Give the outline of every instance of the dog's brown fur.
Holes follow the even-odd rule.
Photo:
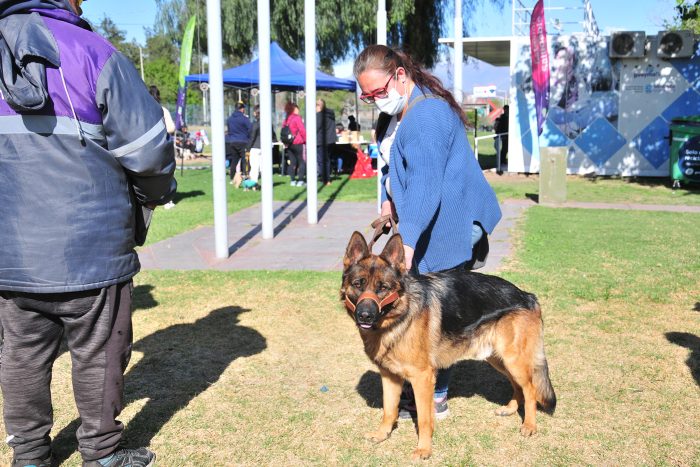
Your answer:
[[[412,458],[428,458],[432,451],[431,443],[434,426],[433,396],[436,369],[449,367],[460,359],[485,360],[510,380],[514,391],[511,401],[496,410],[496,415],[512,415],[523,405],[525,414],[520,434],[528,437],[536,432],[535,414],[537,403],[552,412],[557,401],[549,377],[544,351],[541,311],[534,295],[522,291],[503,279],[458,269],[422,276],[406,274],[401,236],[394,234],[379,257],[371,254],[362,235],[355,231],[348,245],[345,256],[341,299],[346,301],[347,311],[359,327],[366,354],[380,369],[383,392],[383,417],[378,430],[367,434],[369,439],[379,443],[389,437],[396,421],[403,381],[408,379],[414,390],[417,411],[418,443]],[[361,293],[375,293],[380,301],[395,291],[399,293],[399,299],[380,310],[373,300],[357,300]],[[480,310],[473,309],[480,304]]]

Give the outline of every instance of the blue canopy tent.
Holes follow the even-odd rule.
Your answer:
[[[291,91],[300,90],[305,87],[305,67],[304,63],[293,59],[281,48],[277,42],[272,42],[270,46],[271,62],[271,79],[273,91]],[[258,58],[248,63],[223,71],[223,77],[224,85],[245,89],[259,87],[259,67]],[[356,83],[354,79],[343,79],[332,76],[316,70],[316,88],[322,90],[339,90],[356,91]],[[194,74],[186,76],[186,82],[209,82],[209,74]]]

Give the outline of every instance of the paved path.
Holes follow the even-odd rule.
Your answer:
[[[219,260],[214,255],[214,227],[201,227],[140,249],[139,256],[143,269],[174,269],[178,270],[201,269],[228,270],[248,270],[252,269],[338,271],[342,270],[342,258],[348,241],[353,231],[358,230],[367,237],[373,232],[368,223],[377,217],[376,204],[372,202],[350,202],[334,201],[319,205],[319,223],[314,225],[307,224],[306,202],[274,202],[274,220],[275,238],[268,240],[262,240],[260,220],[261,204],[256,205],[229,216],[228,222],[230,258]],[[503,218],[490,238],[490,252],[486,267],[480,271],[487,272],[497,271],[512,254],[511,232],[526,209],[536,204],[530,200],[507,200],[502,204]],[[556,206],[574,208],[644,210],[700,213],[700,206],[673,206],[569,202]],[[375,247],[375,252],[380,251],[388,237],[384,236]]]

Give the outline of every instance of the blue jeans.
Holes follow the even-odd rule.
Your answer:
[[[434,399],[437,400],[442,399],[447,397],[449,381],[452,370],[452,366],[448,368],[438,370],[436,376],[436,380],[434,394]],[[479,241],[484,233],[482,228],[478,225],[474,223],[472,230],[472,247]]]

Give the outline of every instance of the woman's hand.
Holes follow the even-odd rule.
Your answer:
[[[414,253],[414,249],[411,247],[404,245],[403,248],[404,246],[405,263],[406,271],[410,271],[412,267],[412,261]]]
[[[398,222],[398,217],[396,213],[394,204],[392,201],[386,200],[381,204],[381,208],[380,217],[386,216],[387,215],[391,215],[393,219]],[[386,228],[390,228],[391,226],[390,222],[387,221]]]

